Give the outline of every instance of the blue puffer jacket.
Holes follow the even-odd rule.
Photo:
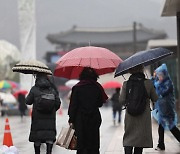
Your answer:
[[[174,87],[169,75],[166,64],[162,64],[162,65],[158,67],[155,71],[156,72],[157,80],[154,80],[153,82],[156,89],[156,93],[158,94],[158,100],[155,105],[155,110],[153,111],[153,115],[158,122],[160,124],[165,128],[163,129],[167,129],[171,130],[177,123],[177,116],[175,110],[175,100],[174,91]],[[160,82],[160,77],[162,77],[162,79]]]

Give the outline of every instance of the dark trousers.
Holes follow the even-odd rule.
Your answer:
[[[141,147],[135,147],[128,146],[124,147],[125,154],[142,154],[143,150],[143,148]],[[134,151],[133,153],[133,149],[134,147]]]
[[[159,136],[158,147],[162,149],[166,148],[165,147],[164,140],[164,129],[161,124],[160,126],[159,124],[158,132]],[[180,142],[180,130],[175,126],[170,130],[174,137]]]
[[[121,110],[117,110],[113,109],[113,118],[115,121],[116,117],[116,113],[118,113],[118,121],[120,124],[121,120]]]
[[[52,152],[52,150],[53,144],[46,143],[47,148],[46,149],[46,154],[51,154]],[[34,144],[34,146],[35,154],[40,154],[40,148],[41,144],[37,145],[38,144]]]
[[[75,154],[100,154],[99,149],[81,149],[77,150],[77,153]]]
[[[20,110],[20,115],[22,119],[24,115],[25,117],[25,111]]]

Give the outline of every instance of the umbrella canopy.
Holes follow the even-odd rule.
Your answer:
[[[79,82],[80,81],[76,79],[73,79],[69,80],[66,82],[65,83],[66,86],[70,88],[71,88]]]
[[[115,72],[115,77],[128,73],[128,70],[136,66],[141,64],[145,66],[152,64],[168,56],[173,54],[174,53],[169,50],[164,48],[156,48],[148,50],[138,52],[128,58],[121,63],[120,63]]]
[[[23,89],[19,90],[13,93],[13,96],[16,98],[18,98],[19,94],[25,95],[29,92],[26,90],[21,90]]]
[[[0,89],[8,89],[12,88],[11,84],[5,80],[1,80],[3,81],[0,81]]]
[[[0,40],[0,53],[1,51],[0,57],[0,61],[2,62],[6,62],[8,61],[10,63],[16,62],[20,60],[20,52],[17,48],[17,47],[10,43],[4,40]]]
[[[108,89],[117,88],[121,88],[122,86],[122,84],[116,81],[111,81],[107,82],[102,85],[104,89]]]
[[[7,82],[11,84],[12,88],[14,88],[15,89],[20,87],[19,83],[13,81],[7,80]]]
[[[115,54],[109,50],[105,48],[90,46],[86,47],[82,47],[74,49],[67,53],[58,60],[56,64],[57,64],[54,73],[55,76],[63,77],[71,79],[75,79],[79,78],[79,74],[80,74],[84,67],[89,67],[94,68],[98,75],[106,74],[107,73],[114,72],[115,68],[119,65],[118,64],[122,62],[122,59]]]
[[[18,72],[26,74],[31,74],[44,73],[52,75],[52,73],[50,69],[43,63],[39,61],[35,60],[26,60],[28,61],[23,61],[18,63],[12,68],[13,72]]]
[[[20,59],[20,52],[17,48],[17,47],[10,43],[4,40],[0,40],[0,80],[2,80],[6,78],[7,78],[11,77],[9,78],[13,79],[15,75],[16,74],[12,72],[11,67],[13,65],[19,61]]]
[[[3,101],[4,104],[16,104],[17,103],[16,98],[12,95],[13,94],[0,92],[0,96]]]
[[[5,89],[18,88],[19,86],[19,84],[13,81],[5,80],[1,80],[0,83],[0,89]]]

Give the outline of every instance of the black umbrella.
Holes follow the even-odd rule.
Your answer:
[[[174,53],[169,50],[164,48],[155,48],[153,49],[147,50],[138,52],[128,58],[121,63],[119,65],[116,69],[115,73],[115,77],[128,73],[128,70],[136,66],[141,64],[145,66],[150,65],[170,55]]]

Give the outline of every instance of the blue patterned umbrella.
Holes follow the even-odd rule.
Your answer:
[[[150,65],[168,56],[173,54],[174,53],[169,50],[164,48],[156,48],[148,50],[138,52],[134,54],[125,60],[121,63],[120,63],[116,69],[115,73],[115,77],[128,73],[128,70],[132,68],[141,64],[145,66]]]

